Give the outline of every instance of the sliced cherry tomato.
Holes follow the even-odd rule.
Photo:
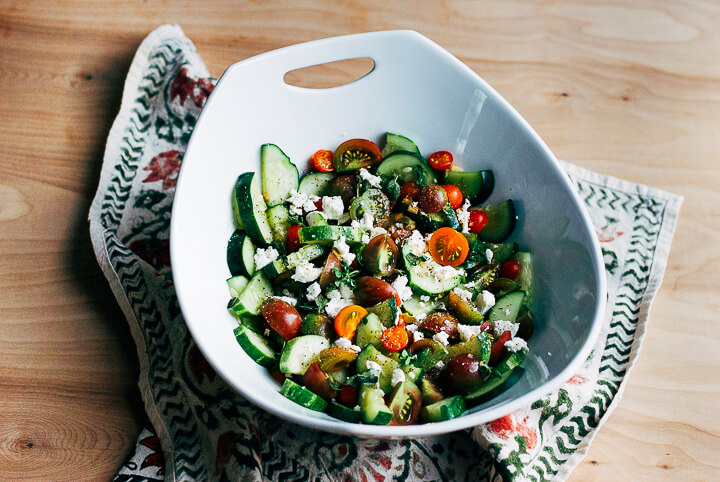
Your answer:
[[[453,162],[453,157],[451,153],[447,151],[439,151],[434,153],[429,157],[428,161],[431,167],[436,170],[445,170],[450,168]]]
[[[334,154],[334,165],[337,170],[344,171],[355,170],[361,168],[366,168],[378,164],[383,158],[380,148],[374,143],[368,140],[362,139],[352,139],[342,143],[336,150]]]
[[[403,325],[398,325],[396,326],[392,326],[384,330],[382,334],[381,340],[384,347],[391,351],[397,352],[403,349],[408,345],[409,339],[407,331]]]
[[[502,264],[501,273],[504,278],[515,279],[519,274],[520,269],[519,264],[516,260],[509,260]]]
[[[335,318],[334,323],[335,330],[338,336],[353,340],[359,323],[368,313],[366,309],[358,305],[350,305],[345,307],[339,312]]]
[[[348,407],[352,408],[356,406],[358,401],[359,393],[359,387],[348,385],[343,385],[340,390],[339,394],[337,396],[337,401],[342,404]]]
[[[487,215],[481,210],[470,210],[469,231],[473,233],[478,233],[484,228],[487,223]]]
[[[480,326],[480,331],[483,332],[488,332],[492,330],[492,325],[490,321],[484,321]]]
[[[453,229],[448,227],[443,227],[434,232],[430,239],[428,246],[429,251],[433,259],[441,265],[457,267],[465,261],[469,251],[469,244],[465,236]]]
[[[289,252],[294,252],[298,250],[303,244],[299,241],[299,229],[302,227],[299,225],[291,225],[288,231],[288,238],[286,243],[286,247]]]
[[[332,151],[325,149],[321,149],[314,153],[312,157],[312,161],[315,168],[316,169],[321,172],[331,172],[335,170],[334,161],[334,155]]]
[[[319,199],[313,203],[318,211],[322,211],[323,210],[322,205],[322,199]]]
[[[421,190],[415,183],[411,182],[407,182],[402,185],[400,193],[400,199],[408,199],[412,201],[416,201],[421,191]]]
[[[491,347],[491,353],[490,357],[489,364],[493,366],[499,362],[501,357],[505,350],[505,343],[511,339],[511,331],[505,331],[494,341]]]
[[[462,205],[463,201],[463,196],[461,190],[457,187],[453,185],[442,185],[447,193],[448,201],[453,209],[458,209]]]

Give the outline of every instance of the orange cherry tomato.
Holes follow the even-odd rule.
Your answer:
[[[340,144],[334,154],[334,165],[341,170],[353,170],[361,168],[365,168],[379,164],[383,157],[380,148],[373,142],[363,139],[351,139]]]
[[[433,259],[441,265],[457,267],[465,261],[469,251],[469,244],[465,236],[453,229],[448,227],[443,227],[434,232],[428,244],[429,251]]]
[[[321,149],[314,153],[312,157],[313,164],[316,169],[321,172],[331,172],[335,170],[334,163],[333,164],[334,155],[332,151],[325,149]]]
[[[439,151],[434,153],[429,157],[428,161],[431,167],[436,170],[445,170],[450,168],[453,162],[453,157],[451,153],[447,151]]]
[[[408,344],[409,340],[409,336],[407,331],[403,325],[399,325],[393,326],[384,330],[382,334],[381,340],[384,347],[391,351],[397,352],[405,348]]]
[[[460,189],[453,185],[443,185],[448,197],[448,201],[453,209],[458,209],[462,205],[463,201],[463,195]]]
[[[350,305],[343,308],[336,316],[334,322],[334,327],[338,336],[353,340],[358,326],[360,322],[368,313],[366,309],[358,305]]]

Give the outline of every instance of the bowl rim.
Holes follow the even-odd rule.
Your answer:
[[[199,116],[195,128],[202,123],[217,92],[230,73],[246,64],[300,48],[311,47],[332,39],[350,39],[381,36],[402,36],[434,50],[474,79],[483,90],[498,103],[499,107],[528,132],[539,150],[549,161],[549,166],[565,184],[573,204],[580,217],[582,228],[590,241],[590,249],[594,254],[591,260],[596,281],[595,297],[597,301],[588,335],[576,354],[559,373],[521,396],[475,413],[466,413],[459,417],[441,422],[396,426],[384,426],[346,422],[338,419],[328,420],[309,416],[303,412],[308,409],[299,406],[297,412],[268,404],[251,390],[226,378],[215,359],[214,352],[199,342],[199,325],[188,321],[182,289],[174,282],[177,299],[186,324],[197,346],[220,377],[244,397],[262,409],[285,420],[310,428],[339,434],[363,437],[388,438],[423,437],[444,434],[478,426],[506,415],[539,399],[556,389],[570,378],[590,354],[602,329],[606,305],[607,291],[605,270],[600,247],[589,215],[565,171],[553,153],[539,135],[514,107],[477,73],[442,47],[423,35],[413,30],[386,30],[325,38],[283,47],[254,56],[235,63],[228,67],[217,81],[216,86]],[[176,219],[178,203],[174,202],[171,215],[170,236],[170,248],[171,260],[178,258],[172,241],[176,236]],[[184,163],[192,156],[195,138],[194,130],[184,155]],[[185,171],[180,169],[175,196],[181,195]],[[177,279],[178,263],[171,262],[173,279]],[[330,89],[343,88],[339,86]]]

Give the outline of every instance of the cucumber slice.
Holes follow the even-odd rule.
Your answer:
[[[285,264],[282,259],[277,260],[272,262],[266,265],[262,268],[262,272],[269,278],[272,279],[287,271]]]
[[[349,408],[334,401],[331,401],[328,405],[326,411],[330,416],[347,422],[354,423],[359,423],[362,419],[362,415],[361,411],[357,411]]]
[[[276,358],[276,353],[270,346],[265,338],[261,335],[251,330],[243,324],[234,329],[234,333],[237,341],[250,358],[260,365],[270,368],[274,365]]]
[[[497,205],[479,208],[487,215],[487,223],[483,229],[478,233],[478,239],[482,241],[497,243],[503,242],[512,232],[516,223],[516,211],[512,200],[507,200]]]
[[[281,387],[280,392],[283,396],[304,407],[316,411],[323,411],[327,405],[326,401],[311,391],[303,387],[289,379],[286,379]]]
[[[318,354],[323,350],[329,348],[330,344],[326,338],[316,335],[304,335],[292,339],[285,344],[280,359],[279,368],[281,372],[294,374],[303,375],[311,363],[316,359]]]
[[[372,313],[368,313],[368,315],[363,318],[358,325],[356,333],[356,344],[361,348],[370,345],[377,347],[381,345],[382,334],[385,328],[378,318],[378,316]]]
[[[322,213],[317,211],[313,211],[306,215],[306,221],[309,226],[327,226],[328,222],[327,221]]]
[[[532,283],[532,255],[528,252],[519,252],[512,258],[518,262],[520,270],[518,275],[514,280],[520,285],[520,289],[527,292],[526,304],[530,305],[532,301],[533,288]]]
[[[491,351],[492,342],[490,336],[485,331],[476,336],[472,336],[469,340],[453,345],[447,346],[447,354],[444,360],[446,363],[454,357],[461,354],[471,354],[481,362],[485,364],[489,362]]]
[[[427,422],[439,422],[449,420],[457,417],[463,414],[466,409],[465,401],[462,396],[459,395],[444,399],[429,405],[425,406],[421,412],[421,418]]]
[[[490,322],[494,325],[497,320],[507,320],[514,323],[517,317],[525,297],[525,293],[521,291],[516,291],[499,298],[490,311],[488,318]]]
[[[395,151],[384,159],[379,165],[375,173],[384,178],[392,178],[397,175],[397,183],[402,184],[408,182],[416,182],[418,179],[417,168],[421,168],[427,184],[432,184],[437,183],[437,179],[433,171],[422,157],[415,153],[404,151]]]
[[[526,355],[525,349],[520,351],[511,353],[502,361],[498,365],[493,371],[493,373],[479,388],[464,397],[468,405],[473,406],[482,402],[485,395],[499,387],[509,379],[513,372],[523,361]]]
[[[390,392],[392,388],[391,380],[394,369],[399,368],[400,364],[396,361],[382,354],[372,344],[368,344],[359,354],[356,363],[357,373],[368,371],[367,362],[372,361],[378,363],[381,367],[381,371],[378,382],[380,388],[385,392]]]
[[[299,183],[298,192],[306,194],[310,196],[315,196],[322,197],[324,194],[327,187],[336,177],[336,175],[331,173],[320,173],[312,172],[303,176]]]
[[[262,317],[243,316],[237,318],[241,325],[242,325],[256,333],[265,336],[265,331],[268,327],[268,325]],[[266,339],[272,346],[272,334],[276,332],[270,329],[270,335]]]
[[[446,221],[446,225],[451,228],[456,230],[460,230],[460,225],[455,211],[448,202],[441,211],[444,216]]]
[[[236,297],[240,295],[245,288],[249,282],[249,279],[242,275],[238,275],[230,278],[226,280],[229,290],[231,297]]]
[[[290,227],[290,214],[288,208],[283,205],[277,205],[267,210],[267,217],[270,228],[272,232],[275,243],[281,246],[285,246],[288,236],[288,231]]]
[[[239,176],[236,182],[234,196],[233,195],[234,210],[245,230],[255,244],[270,244],[273,240],[273,235],[267,220],[266,211],[267,207],[264,200],[260,187],[259,176],[255,176],[254,172],[247,172]]]
[[[298,251],[288,254],[287,259],[287,265],[290,269],[294,269],[299,264],[304,261],[309,261],[321,257],[325,251],[321,245],[311,245],[302,246]]]
[[[492,171],[486,170],[481,171],[470,172],[452,171],[446,171],[444,179],[445,184],[450,184],[458,187],[461,191],[465,199],[469,199],[474,204],[482,202],[490,196],[494,186],[494,177]]]
[[[243,230],[236,230],[231,236],[228,243],[226,257],[229,270],[232,275],[243,275],[252,276],[255,271],[254,255],[256,248],[249,236],[247,236]]]
[[[260,314],[260,309],[262,304],[265,299],[273,295],[273,290],[271,285],[267,278],[262,272],[257,272],[250,280],[246,287],[238,297],[233,299],[230,308],[235,317],[251,315],[255,316]]]
[[[420,151],[414,142],[406,137],[398,134],[387,132],[385,138],[385,144],[382,150],[383,159],[384,158],[397,151],[406,151],[414,154],[421,155]]]
[[[303,227],[298,230],[299,241],[302,243],[315,243],[323,245],[330,245],[344,235],[347,243],[361,243],[362,235],[368,230],[356,227],[334,226],[313,226],[311,227]]]
[[[359,395],[362,418],[365,423],[380,425],[385,425],[389,424],[393,417],[393,412],[387,406],[384,401],[384,394],[382,390],[367,384],[362,384]]]
[[[443,279],[439,279],[434,276],[432,270],[438,264],[430,259],[426,259],[419,262],[414,262],[407,244],[401,248],[408,273],[409,284],[414,291],[429,295],[436,295],[448,292],[460,284],[465,277],[459,273]]]
[[[289,196],[292,190],[297,190],[299,186],[299,176],[297,168],[284,153],[279,147],[273,144],[265,144],[261,146],[260,159],[260,168],[262,180],[262,196],[268,207],[279,205],[285,202]]]
[[[412,297],[404,301],[402,306],[405,311],[414,317],[424,317],[435,311],[440,304],[440,301],[436,299],[432,299],[422,302],[419,295],[415,294]]]
[[[368,312],[376,315],[381,323],[384,327],[389,327],[394,326],[397,315],[398,308],[395,297],[392,297],[371,307],[367,308]]]

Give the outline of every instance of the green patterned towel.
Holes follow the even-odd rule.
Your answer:
[[[605,257],[609,297],[604,329],[588,361],[560,389],[519,411],[475,429],[425,439],[392,441],[359,439],[318,432],[285,422],[252,405],[227,386],[204,359],[187,330],[175,296],[169,263],[168,232],[174,189],[186,145],[198,115],[214,84],[192,43],[177,26],[161,26],[140,45],[126,80],[120,112],[109,134],[98,190],[89,214],[92,241],[99,262],[126,317],[137,346],[141,369],[139,385],[150,423],[140,435],[134,452],[115,480],[177,479],[182,480],[502,480],[557,480],[565,478],[585,454],[594,435],[620,399],[626,377],[636,358],[646,329],[651,302],[661,282],[681,201],[679,197],[654,189],[603,176],[569,165],[565,166],[594,221]]]

